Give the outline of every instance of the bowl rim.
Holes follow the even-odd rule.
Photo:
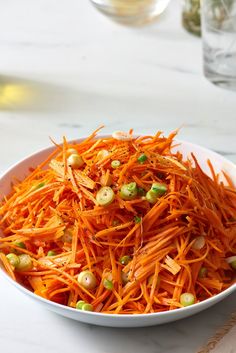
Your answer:
[[[53,307],[59,310],[68,311],[74,313],[78,313],[85,316],[89,315],[102,318],[110,318],[116,320],[122,318],[126,320],[141,318],[154,318],[170,316],[178,313],[191,312],[194,308],[199,309],[198,312],[206,306],[209,302],[209,306],[223,299],[224,297],[229,295],[236,290],[236,282],[221,292],[200,302],[198,302],[190,306],[160,312],[137,314],[118,314],[84,311],[54,302],[37,295],[16,281],[14,281],[0,266],[0,275],[23,293],[40,302]],[[236,172],[236,166],[234,163],[218,153],[212,150],[197,144],[180,139],[174,139],[175,144],[171,147],[175,148],[179,145],[187,145],[193,149],[195,148],[203,152],[212,154],[217,158],[231,166]],[[55,146],[49,146],[38,150],[21,159],[9,167],[0,174],[0,183],[14,168],[40,154],[52,151],[57,148]],[[67,141],[70,144],[82,141],[86,138],[88,138],[83,136],[79,138]],[[94,138],[107,138],[111,136],[111,134],[104,134]],[[141,134],[136,134],[132,137],[136,138],[143,135]]]

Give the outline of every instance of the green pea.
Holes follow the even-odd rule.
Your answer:
[[[107,206],[111,204],[114,201],[115,197],[114,191],[113,191],[111,187],[107,186],[104,186],[97,192],[96,199],[99,205],[102,206]]]
[[[12,253],[10,253],[6,255],[6,257],[9,262],[13,267],[17,267],[18,266],[20,262],[19,258],[16,254]]]
[[[49,250],[47,254],[47,256],[55,256],[56,254],[56,252],[52,250]]]
[[[76,309],[81,310],[83,305],[87,303],[86,302],[82,300],[79,300],[76,304]]]
[[[132,182],[128,184],[124,184],[121,188],[120,193],[120,197],[124,200],[130,200],[134,199],[137,195],[137,186],[135,182]]]
[[[113,289],[113,282],[111,280],[105,279],[104,278],[103,284],[106,289],[111,290]]]
[[[206,277],[207,273],[207,268],[205,267],[201,267],[199,271],[198,277],[201,278],[202,278]]]
[[[92,304],[86,303],[82,305],[81,310],[84,311],[93,311],[93,307]]]
[[[187,292],[182,294],[181,293],[180,300],[180,304],[185,307],[190,306],[190,305],[194,304],[195,300],[194,296],[192,295],[194,294],[188,293]]]
[[[158,197],[159,197],[165,194],[167,190],[167,189],[166,185],[159,183],[153,183],[151,189],[152,192]]]
[[[127,255],[124,255],[124,256],[120,258],[119,262],[123,265],[125,266],[126,265],[131,261],[131,257]]]
[[[121,165],[121,162],[118,160],[113,160],[111,163],[112,168],[116,169],[117,168]]]
[[[137,159],[140,164],[142,164],[147,160],[147,156],[145,154],[141,154],[138,158],[139,159]]]

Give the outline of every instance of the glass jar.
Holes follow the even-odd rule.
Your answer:
[[[167,6],[170,0],[91,0],[92,4],[100,11],[112,19],[116,21],[124,24],[133,25],[138,25],[143,24],[152,20],[159,16],[163,12]]]
[[[204,75],[213,83],[224,88],[236,91],[236,0],[204,0],[202,3],[201,13],[202,11],[202,31],[203,53]]]
[[[200,5],[200,0],[183,0],[183,1],[182,22],[185,29],[190,32],[196,35],[200,36],[201,34],[201,26]]]

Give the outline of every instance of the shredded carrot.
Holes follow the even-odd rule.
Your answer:
[[[169,256],[167,255],[165,260],[165,264],[162,264],[162,267],[166,269],[166,270],[170,272],[174,275],[175,275],[181,270],[181,266],[174,260]]]
[[[94,311],[110,314],[134,314],[161,312],[181,308],[180,297],[182,293],[190,292],[198,302],[217,294],[235,282],[235,270],[226,262],[227,257],[236,255],[236,192],[233,182],[226,172],[216,173],[212,162],[208,160],[209,175],[203,172],[196,158],[192,153],[192,159],[185,160],[179,152],[173,154],[172,149],[177,130],[165,138],[160,131],[153,136],[133,137],[133,130],[128,131],[128,138],[121,140],[112,137],[96,138],[99,128],[86,139],[79,143],[69,143],[64,136],[62,146],[54,142],[55,150],[22,181],[13,181],[11,195],[3,195],[0,205],[0,261],[10,277],[29,288],[37,295],[60,304],[75,307],[78,300],[82,300],[93,305]],[[20,270],[9,261],[8,253],[13,253],[17,256],[24,254],[32,258],[33,267],[26,271]],[[83,271],[91,271],[96,278],[96,288],[85,288],[78,280],[78,275]],[[106,206],[101,205],[97,197],[98,192],[102,187],[111,188],[114,194],[113,201]],[[123,185],[132,183],[137,188],[135,196],[128,200],[122,197],[121,189]],[[83,164],[77,168],[66,162],[71,148],[81,156]],[[165,191],[151,203],[146,195],[154,185],[161,184]],[[194,246],[196,238],[204,236],[204,243],[198,249]],[[204,267],[204,276],[198,275]],[[108,277],[109,288],[104,284]],[[104,156],[98,157],[101,150]],[[118,161],[114,167],[113,161]]]

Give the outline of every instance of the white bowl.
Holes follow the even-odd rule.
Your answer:
[[[223,292],[201,302],[188,307],[164,312],[148,314],[118,315],[120,314],[107,314],[81,311],[52,302],[36,295],[11,279],[1,267],[0,272],[1,276],[7,280],[11,284],[38,303],[47,308],[63,316],[79,321],[102,326],[117,327],[139,327],[157,325],[166,323],[191,316],[215,304],[223,299],[233,292],[236,288],[236,284],[234,284]],[[236,182],[236,167],[234,164],[218,154],[205,148],[187,142],[179,141],[180,145],[172,149],[182,151],[185,158],[189,157],[191,152],[194,153],[204,171],[209,174],[209,170],[206,161],[210,159],[217,173],[223,170]],[[53,146],[40,151],[32,155],[17,163],[5,172],[0,178],[0,195],[7,195],[11,190],[11,180],[15,177],[21,180],[29,173],[29,167],[35,167],[47,157],[54,148]]]

